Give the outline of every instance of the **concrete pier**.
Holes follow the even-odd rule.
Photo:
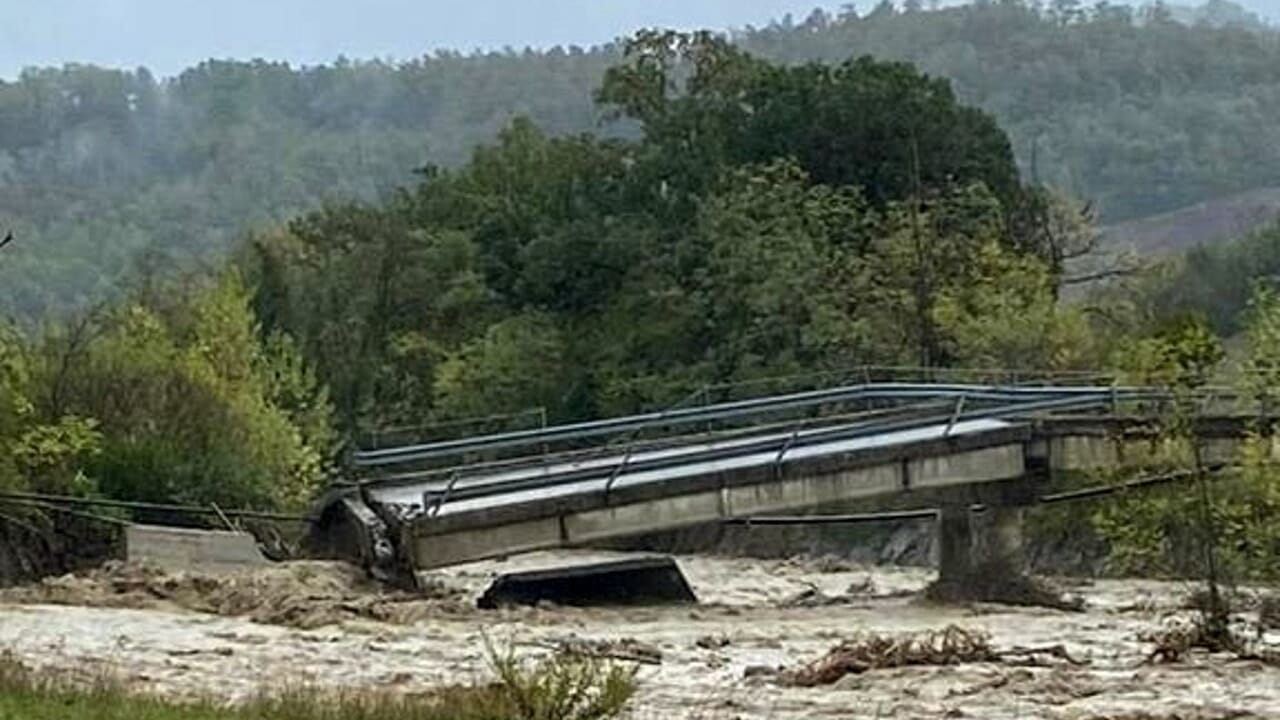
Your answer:
[[[940,585],[960,587],[970,579],[973,567],[971,510],[967,504],[948,504],[940,509],[938,520],[939,525],[938,540],[939,555],[938,560]]]
[[[945,602],[993,602],[1020,605],[1036,605],[1070,610],[1079,609],[1078,600],[1064,597],[1055,590],[1028,575],[1023,543],[1024,504],[989,504],[981,512],[972,512],[969,505],[944,505],[939,516],[939,578],[926,594],[934,600]]]
[[[1026,561],[1023,542],[1024,536],[1024,508],[1016,506],[994,506],[986,509],[979,521],[973,524],[974,535],[972,545],[975,555],[975,566],[1011,574],[1020,574],[1026,571]]]

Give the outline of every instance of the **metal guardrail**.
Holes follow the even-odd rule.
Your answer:
[[[775,435],[752,441],[671,456],[637,460],[630,454],[624,454],[619,462],[587,468],[577,468],[545,475],[534,475],[465,486],[452,485],[447,491],[447,501],[451,502],[530,490],[547,489],[566,484],[605,479],[611,486],[620,474],[661,470],[760,453],[778,453],[774,463],[781,465],[785,460],[785,454],[808,446],[842,440],[847,440],[971,420],[1007,418],[1059,410],[1083,410],[1108,407],[1112,400],[1109,391],[1088,393],[1075,393],[1070,396],[1031,400],[989,408],[981,408],[905,420],[855,425],[838,425],[833,427],[817,428],[794,435]],[[426,491],[427,504],[432,506],[444,503],[441,493]]]
[[[1104,386],[991,386],[964,384],[906,383],[871,383],[757,398],[692,408],[684,408],[622,417],[384,449],[358,451],[352,455],[352,464],[358,468],[372,468],[417,462],[470,453],[512,449],[560,442],[584,440],[657,428],[668,428],[707,422],[718,422],[836,403],[869,400],[903,401],[939,397],[965,397],[967,402],[1014,402],[1025,398],[1105,395],[1122,401],[1148,395],[1153,391],[1143,388]]]
[[[790,434],[796,430],[797,422],[793,419],[775,421],[770,419],[748,425],[696,430],[692,432],[641,437],[636,434],[625,434],[626,442],[614,444],[615,437],[606,442],[529,454],[519,454],[508,457],[478,460],[462,456],[460,463],[379,473],[357,484],[367,487],[383,487],[437,482],[463,473],[467,476],[478,476],[579,462],[624,455],[629,448],[634,452],[673,450],[696,444],[723,443],[775,433],[779,435]],[[805,427],[836,424],[869,426],[875,423],[917,417],[926,417],[954,407],[954,401],[947,399],[931,399],[892,407],[837,413],[807,420]]]

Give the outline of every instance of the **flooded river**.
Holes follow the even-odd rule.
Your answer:
[[[1254,662],[1199,654],[1178,665],[1145,664],[1153,645],[1143,637],[1178,616],[1189,585],[1141,581],[1101,581],[1068,589],[1086,598],[1088,609],[1079,613],[995,606],[939,608],[913,596],[933,578],[928,570],[850,567],[841,563],[759,560],[688,556],[678,560],[702,603],[695,607],[620,609],[529,608],[485,612],[467,609],[464,603],[399,624],[356,619],[310,630],[195,612],[165,605],[141,609],[38,604],[35,599],[10,596],[0,607],[0,646],[31,665],[118,676],[140,690],[183,696],[213,696],[232,700],[265,691],[312,685],[398,688],[408,692],[485,676],[486,644],[532,654],[569,637],[596,640],[629,638],[661,650],[662,664],[642,666],[633,718],[763,719],[768,718],[909,718],[1199,720],[1251,717],[1280,719],[1280,670]],[[1061,645],[1088,665],[1048,662],[1040,666],[991,663],[869,671],[820,688],[780,687],[766,669],[796,666],[820,657],[840,640],[861,631],[894,632],[936,629],[952,624],[989,633],[996,648]],[[434,574],[431,580],[475,598],[496,573],[618,556],[602,553],[559,552],[465,566]],[[837,598],[836,604],[806,606],[805,597]]]

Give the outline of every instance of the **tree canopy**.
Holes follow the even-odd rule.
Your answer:
[[[1007,140],[992,118],[959,103],[946,84],[902,64],[862,58],[836,67],[771,65],[709,34],[642,33],[598,91],[601,103],[638,130],[633,139],[591,135],[556,137],[521,119],[459,169],[427,169],[419,185],[380,204],[333,205],[256,239],[239,262],[258,289],[257,310],[269,329],[295,337],[333,393],[340,422],[347,431],[541,407],[553,418],[578,418],[663,406],[701,383],[731,382],[868,363],[947,364],[961,359],[1026,365],[1087,360],[1049,350],[1071,323],[1055,305],[1056,273],[1038,245],[1020,236],[1027,225],[1010,220],[1036,193],[1020,184]],[[999,292],[998,312],[1027,317],[1016,335],[979,327],[991,310],[973,288],[983,282]]]
[[[514,117],[527,116],[550,137],[595,131],[608,136],[635,138],[636,122],[604,123],[606,110],[592,99],[608,73],[605,96],[630,93],[631,113],[676,148],[681,138],[699,140],[668,159],[673,172],[693,180],[705,153],[723,156],[726,162],[762,162],[786,150],[820,183],[860,185],[874,206],[905,193],[915,169],[931,183],[951,172],[980,176],[1008,212],[1017,180],[1006,160],[1012,151],[1023,180],[1054,186],[1093,202],[1105,222],[1139,217],[1275,182],[1279,174],[1280,34],[1237,16],[1221,0],[1198,15],[1104,4],[989,2],[930,11],[882,4],[863,16],[849,10],[735,32],[733,47],[707,58],[702,87],[688,88],[701,114],[664,101],[662,121],[643,106],[672,90],[645,86],[648,71],[681,54],[649,35],[650,59],[617,68],[626,48],[620,43],[601,47],[436,55],[402,63],[345,60],[304,69],[262,60],[206,62],[173,78],[159,79],[147,71],[74,66],[30,69],[15,82],[0,83],[0,220],[18,236],[0,270],[0,311],[28,319],[89,305],[112,295],[130,276],[158,266],[187,270],[221,262],[248,230],[282,226],[295,216],[329,203],[384,200],[426,164],[455,169],[470,161],[473,146],[493,141]],[[887,89],[897,87],[911,103],[911,124],[867,106]],[[883,154],[863,168],[842,161],[851,152],[869,160],[872,145]],[[912,71],[894,62],[911,62],[930,77],[911,86]],[[1009,134],[1007,140],[992,130],[991,117]],[[718,133],[714,147],[702,132]]]

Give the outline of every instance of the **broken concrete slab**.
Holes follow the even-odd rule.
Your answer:
[[[150,525],[133,525],[125,528],[126,561],[172,570],[196,571],[204,573],[230,572],[267,566],[271,563],[262,554],[252,534],[240,532],[217,531]]]
[[[490,609],[513,605],[534,605],[544,602],[572,606],[649,605],[695,604],[697,599],[675,560],[667,555],[504,574],[497,577],[477,602],[481,609]]]

